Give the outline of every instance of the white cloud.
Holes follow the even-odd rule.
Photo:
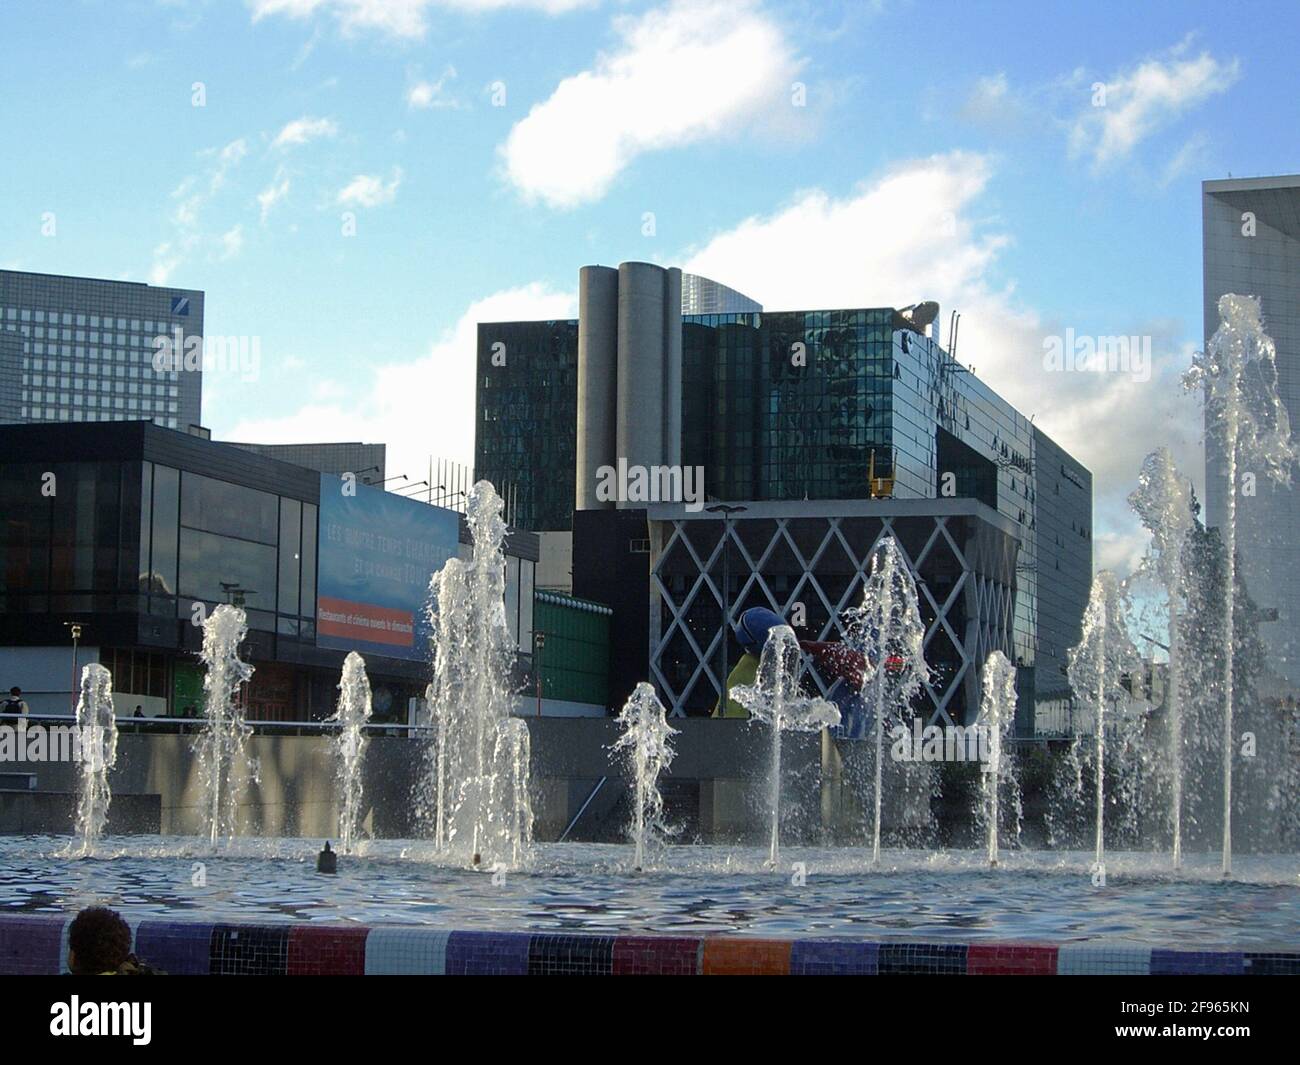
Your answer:
[[[1208,154],[1209,138],[1205,133],[1196,133],[1185,142],[1179,150],[1168,162],[1163,169],[1159,184],[1161,188],[1165,188],[1178,178],[1189,172],[1194,172],[1205,168]]]
[[[238,255],[243,246],[243,236],[242,225],[237,224],[219,237],[220,255],[221,259],[229,259]]]
[[[752,0],[678,0],[638,17],[620,17],[614,21],[621,40],[615,51],[599,56],[593,68],[564,79],[547,100],[533,107],[512,129],[500,151],[507,179],[528,199],[564,209],[599,198],[638,155],[742,130],[764,114],[790,107],[791,85],[802,65],[776,22],[760,11]]]
[[[215,158],[216,161],[209,174],[208,195],[213,195],[225,185],[231,171],[239,165],[249,152],[245,138],[239,138],[226,144],[220,149],[210,149],[200,154],[204,158]]]
[[[272,142],[272,149],[283,149],[301,145],[322,137],[332,137],[337,134],[338,128],[335,122],[328,118],[316,118],[304,116],[289,122],[280,131]]]
[[[437,8],[473,14],[513,9],[534,11],[556,15],[591,5],[596,0],[248,0],[254,22],[274,15],[304,20],[323,13],[332,16],[344,33],[374,31],[394,37],[412,39],[422,38],[427,31],[429,10]]]
[[[1194,57],[1186,57],[1188,40],[1170,50],[1164,58],[1150,57],[1100,83],[1104,88],[1103,94],[1088,86],[1089,103],[1069,124],[1069,145],[1072,156],[1091,156],[1094,167],[1100,169],[1128,157],[1138,144],[1212,96],[1223,93],[1239,79],[1241,63],[1235,58],[1224,63],[1205,51]],[[1082,74],[1075,73],[1076,80],[1083,81]],[[1094,99],[1102,103],[1094,107]]]
[[[449,66],[436,81],[418,81],[412,84],[408,90],[406,98],[408,106],[413,109],[456,108],[460,106],[459,102],[443,95],[445,84],[457,76],[455,68]]]
[[[576,316],[576,295],[535,283],[496,293],[473,303],[422,358],[376,368],[367,376],[353,371],[342,381],[314,378],[310,368],[319,364],[288,355],[284,367],[268,366],[272,373],[282,371],[298,379],[313,398],[291,414],[280,417],[240,420],[218,435],[228,439],[273,443],[343,440],[379,441],[388,444],[387,468],[390,475],[407,474],[417,481],[424,478],[430,456],[472,464],[478,322],[566,318]]]
[[[996,124],[1005,120],[1009,112],[1019,106],[1011,94],[1005,71],[978,79],[963,104],[959,113],[965,119],[983,124]]]
[[[1143,530],[1139,528],[1120,532],[1103,532],[1094,538],[1094,568],[1098,570],[1109,569],[1122,576],[1131,574],[1138,569],[1149,544],[1149,535]]]
[[[398,167],[394,169],[392,178],[386,183],[378,175],[356,175],[337,195],[337,203],[346,206],[374,207],[392,202],[402,179],[402,169]]]
[[[214,240],[203,233],[202,216],[210,201],[224,188],[231,173],[248,154],[247,143],[242,137],[219,148],[208,149],[198,154],[204,165],[198,172],[185,176],[171,194],[175,206],[171,214],[172,233],[155,247],[149,274],[152,284],[166,284],[179,266],[198,250],[207,248],[223,259],[230,255],[229,230]]]
[[[958,152],[905,163],[840,198],[813,188],[772,214],[748,218],[686,257],[682,268],[719,280],[762,302],[767,309],[902,306],[924,299],[940,301],[942,329],[946,329],[951,308],[961,311],[958,361],[974,367],[981,378],[1093,471],[1098,535],[1129,537],[1137,526],[1124,501],[1135,482],[1142,457],[1160,443],[1171,447],[1180,466],[1199,481],[1202,476],[1199,410],[1182,389],[1179,376],[1190,360],[1190,346],[1180,344],[1174,323],[1064,322],[1049,318],[1015,298],[1014,289],[991,282],[1008,233],[981,231],[972,219],[992,173],[984,156]],[[1153,363],[1149,382],[1124,373],[1051,372],[1044,366],[1045,337],[1063,335],[1068,325],[1079,335],[1132,334],[1151,337]]]
[[[281,167],[272,182],[256,196],[260,209],[260,219],[264,224],[273,207],[287,196],[290,186],[290,179]]]

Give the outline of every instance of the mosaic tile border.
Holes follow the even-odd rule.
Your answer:
[[[1088,944],[871,942],[844,938],[777,939],[730,935],[672,936],[464,931],[440,931],[426,926],[233,923],[132,919],[135,952],[146,962],[174,975],[939,975],[1300,975],[1300,950],[1191,951]],[[65,971],[67,930],[73,915],[0,915],[0,975],[52,975]]]

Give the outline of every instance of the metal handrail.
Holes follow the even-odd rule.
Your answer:
[[[146,716],[142,717],[114,715],[120,731],[125,725],[149,726],[150,731],[167,732],[180,732],[203,726],[204,717]],[[338,722],[320,721],[279,721],[247,720],[247,724],[256,732],[299,729],[325,733],[337,732],[341,727]],[[24,715],[0,714],[0,725],[15,725],[20,719],[32,724],[76,725],[76,718],[70,714],[39,714],[29,713]],[[414,735],[432,732],[432,726],[403,723],[369,722],[363,728],[377,732],[398,730]]]
[[[601,777],[596,784],[592,791],[582,805],[559,838],[557,842],[563,842],[569,833],[576,824],[597,794],[607,781],[608,777]]]

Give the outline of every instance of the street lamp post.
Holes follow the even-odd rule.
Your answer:
[[[722,619],[722,670],[721,697],[719,717],[725,718],[729,705],[729,660],[730,617],[729,582],[729,552],[731,515],[748,510],[744,506],[719,503],[705,508],[709,513],[720,513],[723,518],[723,574]]]
[[[535,630],[533,637],[533,667],[535,679],[536,697],[536,717],[542,717],[542,684],[540,670],[540,651],[545,646],[546,633],[541,630]]]
[[[78,650],[79,641],[82,631],[81,624],[73,622],[64,622],[65,627],[69,628],[73,643],[70,692],[71,710],[75,717],[79,686],[77,678]]]

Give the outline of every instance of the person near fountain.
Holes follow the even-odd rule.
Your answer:
[[[140,961],[131,951],[132,932],[127,922],[115,911],[109,908],[96,906],[83,909],[69,926],[68,970],[75,975],[160,975],[159,971]]]
[[[22,698],[22,689],[14,685],[9,691],[9,696],[0,707],[0,715],[10,716],[29,715],[29,706]]]

